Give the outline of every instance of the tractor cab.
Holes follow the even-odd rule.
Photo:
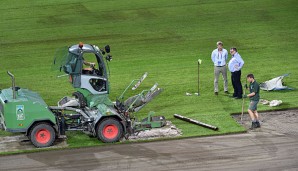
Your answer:
[[[83,90],[87,91],[91,94],[95,95],[102,94],[109,94],[108,70],[107,72],[106,62],[111,60],[112,55],[109,55],[110,49],[109,45],[105,46],[105,48],[101,49],[94,45],[80,43],[80,44],[73,45],[68,48],[64,47],[57,50],[55,55],[54,64],[59,70],[64,72],[69,75],[69,79],[71,83],[74,88]],[[104,57],[104,56],[105,54],[108,54]]]

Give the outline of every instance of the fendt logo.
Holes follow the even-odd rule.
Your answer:
[[[16,108],[16,114],[17,120],[25,120],[24,105],[17,105]]]

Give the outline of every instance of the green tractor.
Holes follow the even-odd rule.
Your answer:
[[[138,119],[135,114],[162,91],[155,83],[151,89],[142,91],[136,95],[125,99],[125,94],[129,89],[136,90],[147,76],[147,72],[139,79],[135,79],[128,85],[114,103],[108,97],[110,91],[109,80],[108,62],[112,60],[110,53],[110,48],[108,45],[101,49],[94,45],[80,43],[69,47],[60,48],[56,52],[53,66],[66,74],[75,90],[72,96],[65,96],[59,101],[57,106],[48,106],[38,94],[27,89],[16,87],[14,75],[8,72],[12,79],[12,88],[0,90],[0,127],[9,132],[20,132],[26,135],[36,147],[47,147],[52,145],[56,138],[61,138],[65,137],[65,131],[72,130],[79,130],[85,133],[98,138],[100,141],[108,143],[116,142],[133,134],[136,134],[141,131],[164,126],[166,123],[165,117],[161,116],[153,116],[154,112],[149,112],[148,117],[144,119]],[[93,57],[95,62],[89,62],[85,59]]]

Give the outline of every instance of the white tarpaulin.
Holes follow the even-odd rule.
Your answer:
[[[293,89],[286,86],[283,86],[283,81],[282,81],[284,77],[288,76],[290,74],[284,74],[284,75],[274,78],[268,81],[264,81],[266,82],[260,84],[260,89],[269,91],[270,90],[278,90]]]

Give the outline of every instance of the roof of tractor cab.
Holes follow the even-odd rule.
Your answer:
[[[75,44],[77,45],[73,45],[69,47],[69,52],[73,53],[74,54],[79,55],[79,50],[83,49],[81,50],[85,53],[86,52],[92,53],[96,53],[100,50],[98,49],[97,49],[93,46],[89,44],[83,44],[83,47],[81,48],[80,49],[79,44]]]

